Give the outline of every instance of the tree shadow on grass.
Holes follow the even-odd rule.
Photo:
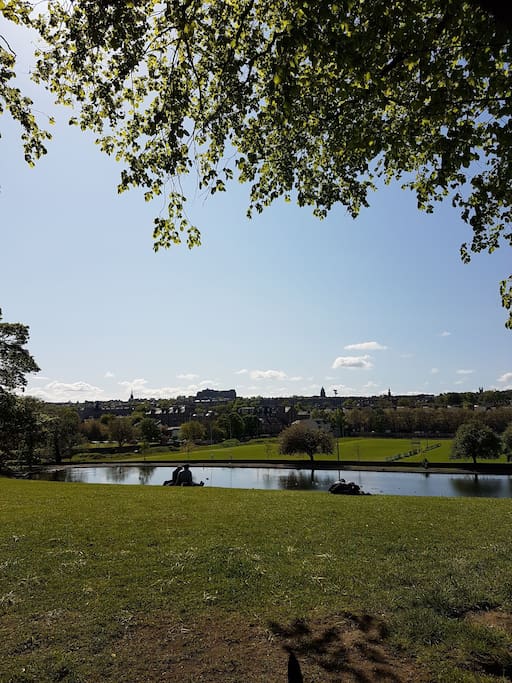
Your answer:
[[[273,636],[280,641],[283,649],[289,653],[288,679],[290,683],[301,683],[304,675],[322,670],[329,680],[335,680],[341,683],[373,683],[377,681],[389,683],[401,683],[407,681],[422,680],[421,676],[402,661],[397,660],[384,644],[388,634],[387,626],[382,620],[368,614],[360,615],[346,613],[332,618],[314,622],[301,619],[296,620],[290,624],[269,623],[268,627]]]

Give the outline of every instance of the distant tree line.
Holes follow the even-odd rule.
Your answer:
[[[419,432],[449,436],[453,435],[462,424],[471,421],[475,421],[488,426],[493,430],[499,433],[503,432],[512,421],[512,406],[501,406],[487,410],[477,410],[462,407],[438,408],[355,408],[343,411],[343,431],[344,435],[374,433],[383,435],[388,434],[401,434],[408,435]],[[313,417],[332,421],[332,415],[319,410],[311,412]]]

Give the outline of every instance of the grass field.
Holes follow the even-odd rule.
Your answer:
[[[287,460],[291,462],[308,459],[306,455],[283,456],[278,453],[278,439],[261,439],[238,445],[218,444],[211,446],[201,446],[179,451],[170,451],[162,447],[147,450],[143,452],[106,455],[94,455],[94,451],[74,456],[73,461],[138,461],[145,459],[153,461],[168,462],[182,461],[249,460],[271,462],[275,460]],[[455,466],[459,464],[472,463],[472,459],[450,461],[452,439],[407,439],[385,438],[345,437],[338,440],[340,461],[350,461],[363,464],[369,461],[385,463],[388,459],[399,454],[403,454],[416,449],[421,449],[418,454],[403,458],[403,462],[411,462],[422,463],[425,458],[432,464],[450,462]],[[336,462],[338,458],[338,450],[331,454],[316,454],[315,460]],[[506,462],[506,456],[502,457],[491,462]]]
[[[179,681],[225,683],[286,681],[287,649],[292,648],[302,666],[305,682],[423,681],[487,683],[510,680],[512,672],[512,502],[507,500],[371,497],[338,497],[314,493],[65,484],[0,479],[0,682]]]
[[[349,460],[363,463],[367,461],[380,461],[385,462],[387,458],[419,448],[423,451],[415,456],[407,457],[408,461],[422,462],[426,456],[431,463],[449,461],[452,440],[420,440],[385,438],[369,438],[347,437],[338,440],[340,461]],[[192,461],[226,459],[235,461],[240,460],[272,461],[277,459],[293,461],[308,459],[305,455],[285,456],[279,455],[277,439],[261,439],[238,445],[218,445],[197,447],[191,450],[169,451],[161,448],[147,450],[142,456],[155,461],[167,461],[188,460]],[[137,453],[115,454],[108,456],[100,455],[95,458],[88,453],[75,456],[75,460],[103,459],[128,460],[141,460],[141,452]],[[338,452],[329,455],[317,454],[314,459],[336,462],[338,456]],[[438,448],[423,452],[426,446],[440,444]]]

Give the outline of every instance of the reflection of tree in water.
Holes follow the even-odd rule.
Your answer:
[[[499,497],[498,494],[502,493],[503,483],[501,477],[491,478],[483,478],[477,474],[464,477],[457,477],[451,478],[451,484],[454,490],[461,496],[480,497]]]
[[[111,467],[107,467],[105,473],[105,480],[111,482],[116,483],[120,483],[125,481],[128,477],[130,473],[130,466],[113,466]]]
[[[34,479],[38,479],[50,481],[60,481],[58,482],[67,481],[72,481],[74,480],[68,477],[71,473],[64,470],[55,470],[47,472],[43,472],[33,476]]]
[[[59,479],[59,481],[74,482],[78,482],[87,483],[88,479],[87,472],[79,468],[71,468],[73,469],[62,470],[63,478]]]
[[[138,474],[139,483],[143,485],[148,484],[151,479],[156,468],[155,466],[138,466],[139,473]]]
[[[38,480],[62,482],[77,482],[86,481],[87,479],[83,472],[78,469],[73,468],[73,469],[64,468],[62,469],[43,471],[32,475],[32,478]]]
[[[314,469],[310,470],[292,470],[284,472],[277,470],[270,470],[262,471],[261,476],[261,483],[265,489],[273,489],[277,488],[282,489],[309,490],[323,488],[327,489],[338,477],[334,472],[320,472]]]
[[[291,489],[308,490],[316,488],[315,472],[314,468],[310,471],[292,471],[285,475],[278,476],[279,489]]]
[[[64,468],[62,469],[44,471],[32,476],[33,478],[38,480],[62,482],[87,482],[87,472],[79,468]]]

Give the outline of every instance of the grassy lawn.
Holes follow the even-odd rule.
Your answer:
[[[162,462],[184,460],[194,461],[203,460],[252,460],[271,461],[276,459],[294,461],[308,459],[306,455],[300,456],[283,456],[279,454],[277,439],[256,440],[242,445],[230,445],[218,444],[211,446],[201,446],[188,451],[167,451],[161,448],[148,450],[144,453],[113,454],[109,456],[101,455],[92,458],[90,453],[75,456],[74,461],[84,461],[94,459],[125,461],[139,461],[144,458]],[[418,448],[424,450],[427,445],[440,444],[438,448],[407,458],[407,460],[422,462],[426,456],[431,463],[449,461],[451,440],[420,440],[385,438],[371,438],[347,437],[339,440],[339,456],[341,461],[348,460],[364,463],[366,461],[383,461],[392,456]],[[315,459],[335,462],[338,456],[336,451],[330,455],[323,454],[315,456]]]
[[[508,500],[372,497],[338,497],[315,493],[66,484],[0,480],[0,682],[69,681],[209,681],[225,683],[286,680],[287,648],[292,648],[301,663],[305,681],[401,681],[484,682],[509,680],[512,673],[512,502]]]
[[[102,454],[94,455],[94,450],[74,456],[73,462],[107,461],[111,460],[131,462],[145,460],[164,462],[186,461],[249,460],[268,462],[283,460],[291,462],[308,460],[307,455],[285,456],[279,454],[277,438],[276,439],[255,440],[241,445],[218,444],[211,446],[198,446],[191,450],[171,451],[161,447],[143,452],[106,455]],[[338,440],[340,461],[350,461],[363,464],[370,461],[386,463],[389,458],[420,448],[420,453],[403,458],[403,462],[422,463],[426,457],[430,464],[450,462],[454,467],[467,463],[471,464],[473,460],[450,460],[452,439],[430,439],[346,437]],[[338,457],[337,450],[332,455],[316,454],[315,460],[336,462]],[[498,459],[490,462],[506,462],[506,457],[502,456]]]
[[[452,439],[441,440],[378,438],[344,438],[339,441],[341,458],[356,461],[385,461],[388,457],[418,449],[422,451],[419,455],[407,457],[406,461],[423,461],[426,456],[431,462],[449,461]],[[441,444],[438,448],[423,452],[426,447],[435,444]]]

